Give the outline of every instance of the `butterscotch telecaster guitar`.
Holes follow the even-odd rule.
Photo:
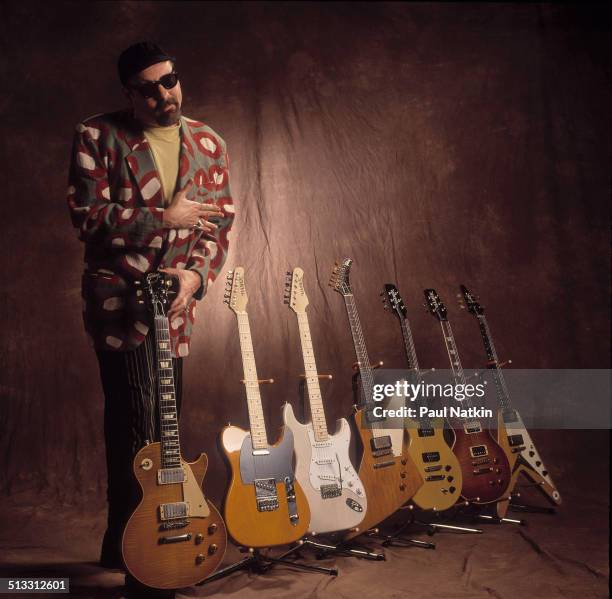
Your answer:
[[[269,445],[262,406],[249,322],[246,306],[248,301],[243,268],[237,267],[227,275],[225,302],[235,314],[237,318],[244,373],[244,384],[246,390],[250,432],[234,426],[227,426],[221,433],[221,444],[231,467],[231,480],[226,499],[224,513],[229,533],[238,544],[250,548],[270,547],[295,542],[307,533],[310,520],[310,511],[306,497],[295,477],[293,465],[294,440],[291,430],[283,427],[280,438],[275,445]]]
[[[331,436],[328,431],[306,310],[308,302],[303,283],[303,269],[297,267],[288,276],[285,293],[285,301],[297,316],[311,416],[311,422],[303,424],[297,420],[290,404],[284,404],[283,415],[285,424],[293,433],[296,458],[296,477],[307,496],[311,511],[310,533],[317,534],[356,529],[366,515],[367,503],[364,487],[350,460],[349,453],[351,431],[348,421],[343,418],[337,421],[337,432]]]
[[[411,498],[423,484],[423,479],[408,451],[409,439],[404,428],[385,428],[385,420],[375,417],[373,413],[375,405],[373,398],[373,375],[352,290],[350,286],[349,277],[352,260],[345,257],[340,265],[334,268],[330,283],[333,289],[343,296],[355,349],[361,380],[362,402],[354,416],[356,426],[363,448],[363,452],[358,472],[368,498],[368,507],[365,517],[360,526],[360,531],[349,532],[344,538],[350,539],[375,526],[392,514]]]
[[[491,369],[500,406],[498,413],[498,442],[506,452],[509,460],[512,473],[510,485],[510,492],[514,489],[521,473],[531,480],[552,504],[561,505],[561,497],[529,433],[525,427],[519,412],[513,408],[508,390],[501,368],[483,308],[465,286],[461,284],[460,288],[467,308],[477,319],[487,358],[487,367]],[[509,500],[498,502],[497,513],[499,517],[505,517],[509,506]]]
[[[181,457],[177,412],[168,321],[166,315],[168,281],[163,274],[151,273],[146,278],[146,293],[154,313],[160,441],[147,445],[138,452],[133,463],[134,473],[142,489],[142,500],[127,523],[122,540],[122,549],[125,566],[132,576],[147,586],[160,589],[175,589],[193,585],[203,580],[217,568],[223,558],[227,542],[226,530],[221,516],[214,506],[203,494],[202,485],[208,462],[204,453],[195,462],[187,463]]]
[[[455,440],[453,450],[460,463],[463,476],[462,497],[471,503],[480,504],[494,503],[507,497],[511,474],[510,467],[506,453],[478,418],[459,418],[454,426]],[[466,386],[466,379],[461,364],[458,351],[447,315],[447,310],[434,289],[426,289],[424,293],[430,313],[437,318],[440,323],[455,383]],[[467,408],[472,407],[470,399],[466,398],[463,403]]]
[[[431,419],[425,414],[414,419],[406,419],[406,425],[410,438],[409,452],[425,480],[423,485],[410,500],[420,508],[440,511],[450,508],[459,499],[462,487],[462,474],[460,464],[452,450],[444,439],[445,419]],[[415,348],[405,305],[395,285],[386,283],[381,294],[386,309],[394,313],[399,319],[410,376],[415,383],[419,381],[421,376]],[[419,396],[412,404],[418,410],[429,407],[425,399]]]

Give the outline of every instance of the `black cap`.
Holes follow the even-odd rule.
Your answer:
[[[126,85],[131,76],[156,63],[167,61],[175,62],[175,58],[169,55],[157,45],[151,42],[139,42],[131,46],[122,52],[117,62],[119,77],[123,85]]]

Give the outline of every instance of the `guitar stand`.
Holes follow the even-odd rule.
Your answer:
[[[385,561],[385,554],[368,551],[366,548],[359,549],[354,546],[348,546],[342,543],[334,545],[323,543],[307,538],[300,541],[298,545],[291,549],[288,553],[299,550],[305,547],[310,547],[317,550],[316,559],[324,559],[329,553],[333,554],[377,561]]]
[[[553,515],[557,513],[556,509],[554,507],[546,506],[537,506],[529,504],[516,503],[515,499],[520,499],[520,493],[516,492],[518,493],[513,494],[509,503],[509,509],[513,511],[527,513],[535,513],[548,514]],[[538,486],[535,484],[533,485],[522,485],[522,487],[531,486]]]
[[[266,574],[274,565],[281,564],[304,571],[315,573],[321,573],[333,576],[337,576],[338,572],[337,568],[327,568],[313,565],[301,564],[285,558],[301,548],[301,544],[299,544],[276,557],[262,554],[258,549],[249,549],[249,556],[237,562],[219,570],[195,586],[200,586],[205,584],[225,577],[234,572],[245,569],[248,569],[258,574]]]

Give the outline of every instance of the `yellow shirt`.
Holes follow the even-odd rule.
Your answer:
[[[144,135],[149,143],[160,178],[164,197],[164,204],[167,205],[171,202],[176,188],[179,169],[180,145],[180,123],[167,127],[154,127],[144,130]]]

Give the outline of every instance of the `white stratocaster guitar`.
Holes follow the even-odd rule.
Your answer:
[[[465,286],[461,285],[461,290],[466,306],[470,313],[477,318],[487,358],[487,366],[492,372],[500,408],[498,415],[498,442],[507,453],[512,471],[512,475],[509,489],[511,493],[516,486],[521,472],[536,485],[552,504],[561,505],[561,497],[518,411],[513,408],[485,315],[483,308]],[[505,517],[510,504],[509,500],[498,502],[497,513],[499,517]]]
[[[344,418],[337,420],[337,432],[331,436],[328,432],[306,310],[308,301],[303,284],[303,269],[295,268],[288,276],[285,292],[285,301],[297,316],[312,421],[306,424],[299,423],[290,404],[286,403],[283,410],[284,423],[293,433],[296,462],[295,476],[306,496],[311,510],[309,534],[318,534],[349,530],[358,531],[358,526],[365,516],[367,505],[364,487],[349,457],[351,430],[348,422]]]

